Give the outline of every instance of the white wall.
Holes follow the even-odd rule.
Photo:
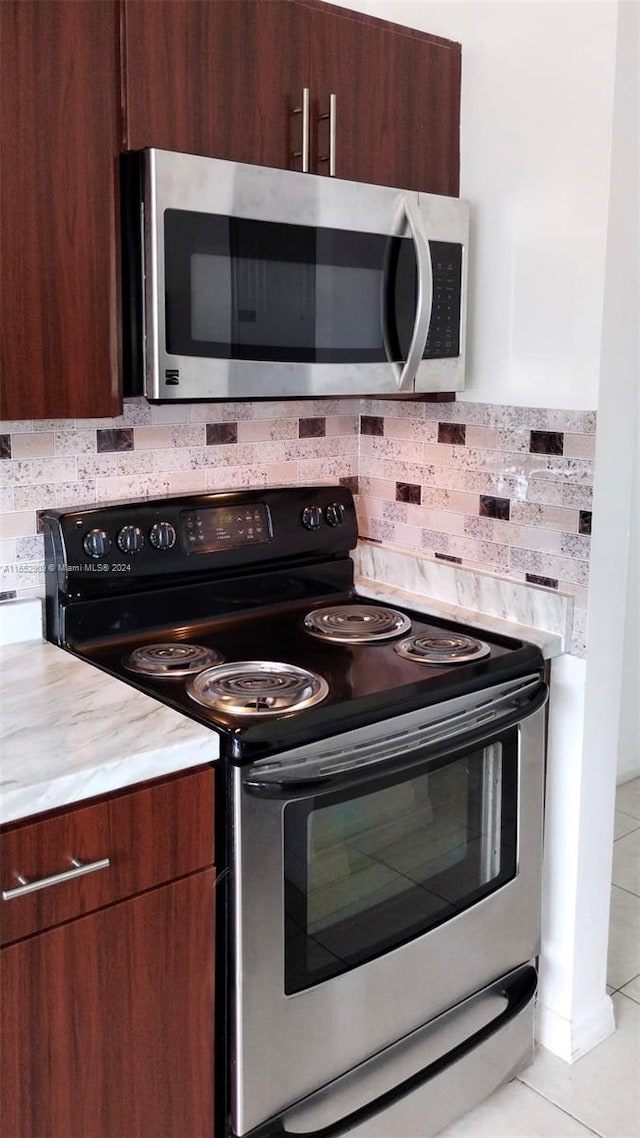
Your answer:
[[[576,854],[573,934],[578,951],[572,975],[571,1030],[573,1051],[590,1045],[607,1016],[606,1001],[597,999],[605,987],[615,787],[623,673],[623,647],[630,564],[630,531],[637,522],[638,497],[633,484],[639,389],[639,216],[638,211],[640,130],[638,68],[640,40],[640,7],[624,1],[619,7],[609,203],[600,366],[600,402],[596,447],[588,636],[589,649],[585,674],[582,761],[572,796],[580,803],[575,845]]]
[[[638,641],[640,637],[639,587],[640,551],[640,57],[640,5],[626,0],[620,5],[611,168],[611,186],[601,362],[601,389],[594,490],[594,525],[590,584],[592,595],[589,628],[591,648],[587,677],[589,710],[593,718],[593,728],[586,722],[589,740],[598,739],[608,716],[611,733],[617,731],[618,777],[621,781],[640,773],[640,685]],[[620,680],[617,688],[611,685],[617,671]],[[602,763],[602,746],[596,758]]]
[[[597,408],[609,181],[617,5],[614,0],[564,2],[533,0],[501,2],[449,0],[332,0],[343,7],[355,9],[455,40],[462,43],[461,194],[472,202],[472,232],[468,387],[463,399],[530,406],[590,409]]]
[[[507,3],[407,0],[333,0],[341,4],[460,41],[463,54],[461,192],[473,205],[469,389],[465,398],[511,404],[598,409],[598,420],[587,661],[564,657],[553,663],[549,734],[541,979],[538,1004],[538,1039],[564,1059],[574,1060],[613,1030],[612,1006],[605,988],[615,786],[618,742],[638,754],[637,597],[637,546],[630,552],[630,531],[637,537],[638,491],[632,488],[638,405],[638,4],[613,0],[558,2],[511,0]]]
[[[637,412],[631,519],[630,524],[630,543],[626,605],[626,620],[623,653],[623,671],[618,752],[618,781],[623,782],[640,774],[640,595],[640,408]]]

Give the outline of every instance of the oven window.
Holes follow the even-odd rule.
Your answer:
[[[372,363],[406,359],[415,319],[417,270],[413,242],[407,237],[281,223],[169,209],[164,213],[166,351],[173,355],[276,362],[325,363]],[[460,300],[461,246],[433,241],[434,284],[433,335],[424,356],[434,354],[459,354],[458,313]],[[444,313],[448,330],[446,344],[442,327]]]
[[[481,900],[516,875],[517,772],[516,731],[487,746],[435,765],[417,765],[409,776],[369,785],[365,793],[324,795],[286,805],[284,813],[285,921],[285,992],[292,993],[348,970],[430,930]]]

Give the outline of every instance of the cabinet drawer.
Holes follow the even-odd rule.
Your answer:
[[[42,821],[6,827],[0,835],[0,943],[7,943],[212,864],[214,859],[214,771],[208,768],[102,800],[95,805],[73,809]],[[20,892],[22,883],[40,883],[38,890]]]

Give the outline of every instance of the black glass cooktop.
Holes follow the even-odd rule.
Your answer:
[[[445,631],[481,636],[490,649],[485,657],[468,663],[426,664],[402,657],[395,649],[406,634],[372,643],[323,642],[310,635],[304,623],[310,608],[308,603],[178,628],[169,634],[165,628],[155,633],[85,646],[79,654],[99,667],[201,723],[208,724],[233,743],[232,750],[237,756],[263,754],[400,714],[520,675],[530,667],[533,672],[543,664],[538,650],[515,640],[483,634],[402,609],[410,620],[412,635],[429,635]],[[276,718],[255,716],[249,723],[196,704],[187,691],[188,680],[181,676],[147,676],[132,673],[127,667],[128,656],[141,644],[193,644],[215,650],[227,664],[236,661],[273,661],[312,671],[327,681],[328,695],[317,705]],[[345,600],[347,605],[365,604],[372,609],[387,607],[354,595]]]

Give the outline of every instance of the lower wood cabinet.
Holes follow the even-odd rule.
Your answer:
[[[214,1138],[214,1001],[215,967],[214,771],[207,767],[34,820],[8,825],[0,834],[0,913],[6,945],[0,952],[0,1131],[9,1138]],[[68,871],[69,858],[93,868],[77,877]],[[29,893],[29,881],[39,886]]]
[[[213,1138],[214,869],[209,869],[4,948],[0,960],[0,1057],[0,1114],[4,1134],[13,1138]]]

